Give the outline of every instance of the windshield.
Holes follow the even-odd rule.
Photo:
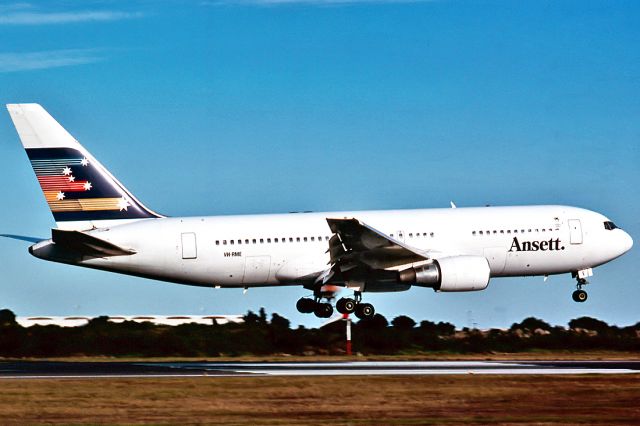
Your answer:
[[[610,230],[612,230],[618,228],[613,222],[609,221],[605,221],[604,224],[605,229]]]

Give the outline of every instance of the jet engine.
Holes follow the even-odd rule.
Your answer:
[[[424,287],[430,287],[437,291],[448,292],[473,291],[481,290],[485,289],[488,285],[490,277],[490,268],[487,259],[481,256],[462,255],[442,258],[435,260],[431,263],[399,271],[398,281]]]

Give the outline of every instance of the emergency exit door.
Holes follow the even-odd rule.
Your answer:
[[[568,221],[570,232],[570,244],[582,244],[583,240],[583,236],[582,232],[581,223],[579,219],[570,219]]]

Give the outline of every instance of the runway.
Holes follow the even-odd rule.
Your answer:
[[[0,362],[0,379],[73,378],[186,377],[322,376],[397,375],[493,375],[605,374],[640,374],[640,361],[374,361],[312,362],[78,362],[18,361],[16,362]]]

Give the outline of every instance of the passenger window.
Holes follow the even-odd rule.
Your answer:
[[[267,243],[271,243],[271,238],[267,238]]]
[[[309,237],[311,238],[311,241],[315,241],[315,237],[311,236],[313,237]]]
[[[293,238],[291,237],[289,237],[289,242],[293,242]]]
[[[275,238],[274,241],[276,243],[278,243],[278,238]]]
[[[500,233],[503,234],[504,234],[504,230],[500,230]]]
[[[476,231],[473,231],[472,234],[473,235],[475,236],[476,235]]]
[[[413,238],[413,233],[409,233],[409,237],[412,238]]]
[[[260,241],[261,244],[264,243],[264,239],[261,238]]]
[[[257,243],[257,240],[256,239],[252,239],[252,243],[255,244]]]
[[[304,242],[307,242],[307,237],[303,237]]]
[[[249,244],[249,239],[245,239],[245,244]]]
[[[220,241],[219,243],[219,240],[216,240],[215,243],[215,245],[219,245]]]
[[[238,244],[242,245],[240,244],[242,244],[242,240],[240,238],[238,241]]]
[[[227,240],[223,240],[223,245],[227,245]]]
[[[434,232],[431,232],[430,235],[432,237],[434,237]]]
[[[299,242],[300,242],[300,237],[296,237],[296,241]]]

